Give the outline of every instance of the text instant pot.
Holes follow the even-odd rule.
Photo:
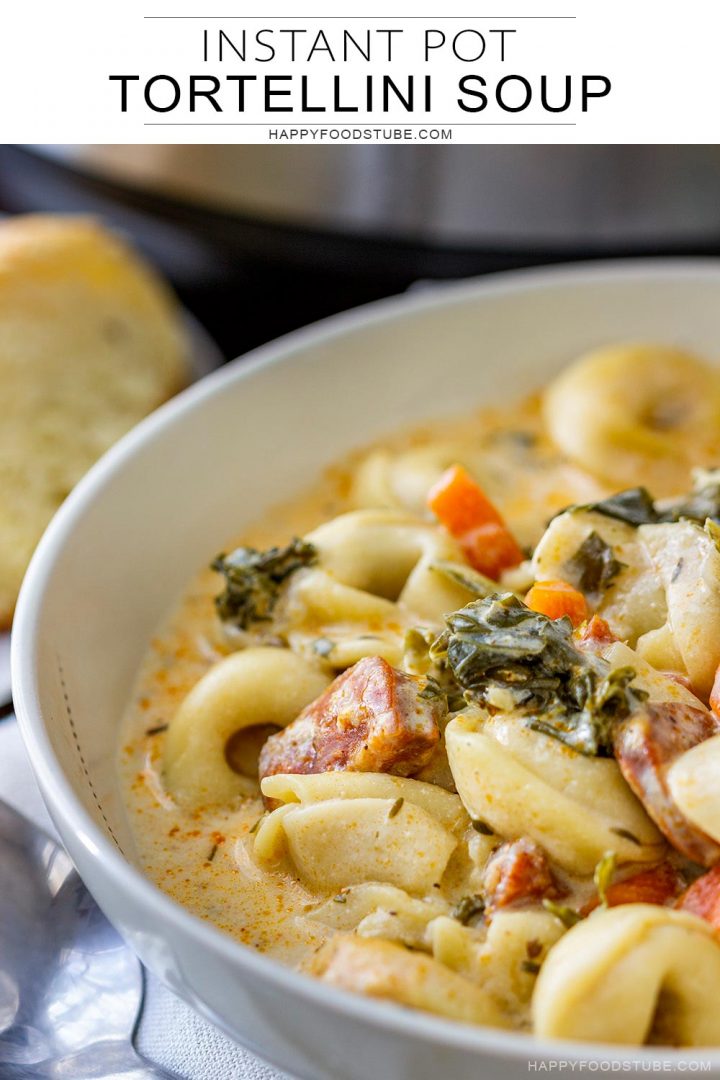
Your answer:
[[[408,114],[457,122],[480,118],[487,123],[496,118],[556,118],[587,111],[611,93],[611,79],[605,74],[573,69],[574,50],[568,49],[568,70],[557,71],[557,54],[550,71],[543,70],[543,50],[536,23],[494,25],[487,21],[438,19],[435,24],[422,25],[418,20],[397,20],[404,25],[329,25],[310,25],[312,20],[285,25],[268,19],[244,19],[206,25],[200,19],[190,28],[168,23],[166,56],[171,54],[169,46],[184,33],[182,69],[110,74],[109,79],[117,87],[116,108],[122,112],[185,115],[198,122],[221,122],[221,116],[263,121],[283,115],[328,120],[400,119]]]

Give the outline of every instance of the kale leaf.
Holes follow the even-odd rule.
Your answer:
[[[597,532],[592,531],[565,565],[566,579],[584,594],[599,599],[625,565],[614,557],[613,548],[605,542]]]
[[[493,691],[510,692],[515,710],[530,728],[551,735],[582,754],[608,756],[612,754],[612,736],[614,724],[634,711],[646,695],[630,685],[636,674],[629,667],[613,672],[602,658],[578,651],[572,640],[572,626],[568,618],[552,620],[529,609],[511,593],[505,593],[473,602],[446,618],[447,629],[433,645],[430,653],[436,662],[444,662],[468,700],[492,705]]]
[[[568,507],[570,511],[593,511],[636,527],[645,524],[653,524],[661,522],[663,518],[656,508],[654,500],[645,487],[635,487],[621,492],[598,502]]]
[[[476,597],[484,597],[497,592],[497,582],[464,564],[441,560],[431,564],[430,569],[434,572],[441,575],[452,583],[460,586]]]
[[[698,471],[696,482],[692,492],[684,498],[665,507],[663,520],[677,521],[683,518],[703,523],[708,519],[715,521],[720,521],[720,474],[717,470],[708,472]]]
[[[638,487],[626,490],[598,502],[567,507],[571,511],[593,511],[637,527],[644,524],[673,523],[685,518],[702,524],[708,519],[720,521],[720,470],[699,470],[692,492],[678,499],[655,501],[645,487]]]
[[[313,564],[318,557],[314,545],[295,537],[285,548],[274,547],[262,552],[250,547],[239,547],[229,554],[221,554],[211,563],[211,568],[225,577],[225,589],[214,599],[219,618],[244,630],[253,623],[270,619],[286,579],[297,570]]]

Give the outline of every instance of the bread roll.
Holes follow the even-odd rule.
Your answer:
[[[187,381],[187,346],[175,299],[162,281],[125,243],[90,218],[34,215],[0,221],[0,629],[10,625],[19,586],[30,556],[51,516],[80,477],[112,443]]]

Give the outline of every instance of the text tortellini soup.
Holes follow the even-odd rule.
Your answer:
[[[582,357],[532,400],[399,436],[332,469],[322,481],[209,562],[153,641],[128,709],[121,753],[122,782],[142,865],[173,898],[245,944],[336,986],[469,1023],[579,1040],[695,1046],[720,1045],[720,683],[720,417],[720,368],[664,345],[610,347]]]

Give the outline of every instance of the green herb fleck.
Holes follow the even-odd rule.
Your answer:
[[[433,701],[444,697],[445,693],[436,680],[431,677],[429,677],[422,689],[418,692],[418,697],[424,700]]]
[[[567,580],[587,596],[598,599],[602,596],[617,575],[625,568],[625,564],[615,558],[612,547],[606,543],[598,533],[592,531],[565,565]]]
[[[260,826],[266,815],[264,814],[258,818],[252,826],[249,831],[249,835],[254,835],[257,831]]]
[[[474,830],[482,835],[489,836],[494,835],[494,830],[483,821],[479,819],[473,819],[471,823]]]
[[[388,819],[392,819],[398,815],[404,803],[404,797],[400,797],[395,800],[390,809],[388,813]]]
[[[295,537],[285,548],[274,547],[264,552],[250,547],[239,547],[228,555],[221,554],[211,563],[211,568],[225,577],[225,590],[214,599],[219,618],[245,630],[254,622],[269,620],[279,598],[282,586],[290,575],[299,569],[313,564],[317,558],[315,546]]]
[[[213,861],[217,852],[218,848],[218,844],[216,842],[212,847],[207,857],[207,861],[208,863]]]
[[[521,970],[525,973],[533,975],[537,975],[541,969],[541,965],[535,961],[526,959],[520,963]]]
[[[526,954],[529,959],[535,959],[540,956],[543,950],[543,946],[541,942],[535,938],[526,942]]]
[[[432,630],[412,628],[406,631],[402,667],[408,674],[426,678],[426,682],[419,696],[427,700],[434,700],[445,696],[448,709],[452,711],[462,708],[466,705],[462,692],[458,687],[444,660],[434,660],[431,656],[431,651],[436,634]]]
[[[405,632],[403,655],[403,669],[412,675],[421,676],[427,674],[431,666],[429,652],[434,636],[431,632],[415,628],[410,628]]]
[[[484,575],[463,564],[444,561],[439,561],[431,564],[430,569],[446,578],[454,584],[461,586],[477,598],[487,597],[497,591],[497,583]]]
[[[168,730],[169,724],[167,723],[162,723],[149,728],[148,728],[145,733],[148,736],[153,736],[164,732]]]
[[[347,896],[342,893],[337,893],[333,898],[333,902],[340,904],[345,904],[347,901]]]
[[[607,892],[615,872],[617,860],[614,852],[608,850],[603,856],[596,866],[594,871],[593,880],[597,890],[601,906],[607,909],[608,905]]]
[[[556,902],[546,897],[543,901],[543,907],[551,914],[558,918],[568,930],[582,920],[583,916],[576,910],[568,906]]]
[[[629,841],[641,847],[642,843],[641,840],[634,835],[633,833],[626,829],[618,827],[613,827],[609,830],[616,835]]]
[[[451,917],[457,920],[463,925],[469,925],[483,914],[485,910],[485,903],[483,899],[480,895],[475,894],[463,897],[450,912]]]

